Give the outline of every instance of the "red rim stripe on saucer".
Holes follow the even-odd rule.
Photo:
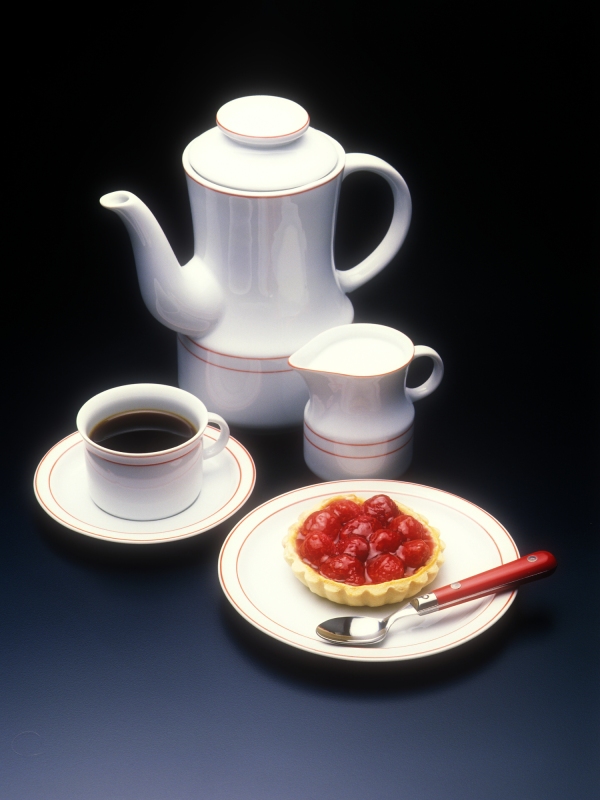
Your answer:
[[[75,432],[61,440],[49,450],[39,463],[34,478],[34,488],[38,501],[51,518],[64,525],[69,529],[104,540],[108,540],[118,543],[150,544],[190,537],[217,526],[235,513],[246,501],[254,488],[256,477],[256,467],[246,448],[235,439],[235,443],[248,455],[252,473],[249,490],[223,519],[213,523],[209,522],[217,515],[234,499],[242,482],[243,473],[242,466],[237,455],[226,446],[225,449],[234,460],[238,468],[238,479],[237,484],[228,501],[205,518],[196,522],[191,522],[186,525],[166,531],[157,531],[157,534],[165,533],[170,535],[159,536],[150,540],[141,538],[134,532],[105,528],[91,523],[86,527],[79,527],[70,521],[71,519],[86,526],[86,522],[73,515],[59,503],[52,489],[51,480],[53,471],[61,460],[74,448],[84,443],[79,434]],[[55,504],[67,517],[62,517],[45,502],[40,492],[39,474],[42,467],[58,447],[73,437],[78,437],[76,441],[61,454],[52,466],[48,475],[47,489]],[[180,536],[172,536],[179,531],[183,531],[191,528],[188,532]],[[115,538],[112,534],[120,534],[131,538]],[[194,528],[196,524],[200,526]]]
[[[238,586],[251,607],[255,609],[261,617],[267,618],[278,630],[283,630],[307,641],[310,645],[300,645],[293,639],[280,634],[275,635],[273,631],[266,627],[257,619],[252,618],[235,600],[226,586],[223,573],[223,560],[226,547],[237,529],[245,520],[240,521],[231,532],[224,543],[219,559],[219,573],[221,580],[221,584],[229,600],[242,616],[260,630],[272,637],[304,650],[327,656],[332,656],[351,661],[353,657],[324,647],[335,647],[335,645],[314,646],[314,639],[305,636],[279,623],[260,610],[248,596],[241,581],[239,569],[239,563],[242,550],[249,538],[267,519],[294,505],[298,501],[294,501],[288,505],[278,509],[257,523],[247,535],[238,549],[235,564],[235,574]],[[516,590],[509,595],[504,603],[496,612],[493,617],[468,635],[452,642],[451,647],[459,646],[462,642],[475,638],[479,632],[489,628],[511,603],[516,594]],[[379,649],[361,648],[360,653],[361,660],[399,660],[396,652],[384,655],[385,650]],[[451,497],[455,497],[482,512],[500,526],[507,536],[509,542],[513,545],[517,557],[518,551],[508,531],[490,514],[471,502],[443,490],[435,490]],[[447,647],[434,646],[411,654],[410,659],[433,654],[439,650],[447,650]],[[478,522],[473,519],[491,540],[497,550],[501,565],[505,563],[497,543],[492,534]],[[469,625],[486,611],[497,596],[492,595],[488,603],[480,609],[476,616],[466,621],[462,627]],[[307,503],[316,501],[331,494],[329,490],[306,499]],[[417,495],[403,494],[403,497],[422,499]],[[403,484],[407,486],[422,486],[418,484]],[[294,490],[286,494],[292,495],[299,490]],[[442,503],[446,507],[455,510],[452,506]],[[369,490],[356,489],[358,493]],[[395,650],[402,649],[401,645],[395,647]],[[251,513],[256,513],[260,506]],[[429,641],[435,642],[436,638]]]

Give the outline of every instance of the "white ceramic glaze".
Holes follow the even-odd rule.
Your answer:
[[[110,542],[131,545],[157,545],[199,535],[219,525],[242,507],[249,497],[255,484],[256,471],[250,453],[231,436],[222,452],[204,463],[202,491],[195,502],[180,513],[167,518],[145,521],[123,519],[109,514],[98,507],[89,496],[85,458],[85,445],[79,433],[75,432],[54,445],[40,461],[34,477],[34,490],[37,499],[44,511],[59,524],[79,534]],[[209,443],[214,442],[221,432],[209,425],[202,436]]]
[[[423,515],[439,530],[446,545],[444,562],[437,577],[430,586],[432,590],[476,573],[502,565],[519,557],[518,549],[508,531],[487,512],[464,499],[435,488],[409,483],[380,480],[350,480],[303,487],[272,499],[249,512],[235,527],[224,542],[219,559],[219,577],[224,594],[238,613],[259,630],[285,644],[311,653],[338,659],[366,662],[391,662],[432,656],[461,645],[479,635],[501,618],[515,599],[517,591],[500,593],[421,617],[410,627],[396,626],[381,645],[346,648],[320,640],[315,627],[324,620],[342,614],[340,606],[311,592],[295,577],[283,557],[282,534],[303,515],[333,496],[355,494],[364,499],[379,494],[385,494]],[[380,618],[382,609],[362,607],[360,614]],[[388,612],[398,609],[399,605],[391,605]]]
[[[439,355],[431,348],[414,345],[406,335],[389,327],[371,324],[337,326],[322,333],[290,356],[289,363],[304,379],[311,395],[304,412],[304,454],[306,463],[315,474],[326,480],[358,478],[395,478],[405,472],[413,458],[414,402],[433,392],[441,382],[443,375],[443,364]],[[429,356],[433,361],[433,372],[426,382],[415,388],[405,387],[408,367],[414,358]]]
[[[244,419],[246,427],[259,429],[291,426],[301,420],[308,396],[306,385],[297,372],[289,366],[287,357],[277,358],[253,358],[228,355],[209,350],[198,342],[179,334],[177,343],[178,353],[178,381],[180,386],[199,397],[204,398],[210,407],[218,407],[228,419]]]
[[[297,139],[307,130],[310,120],[308,113],[299,104],[284,98],[263,95],[238,98],[223,105],[218,111],[216,120],[219,128],[230,138],[257,146],[269,146],[281,144]]]
[[[407,186],[397,171],[379,158],[362,154],[345,154],[341,146],[325,134],[304,125],[305,111],[289,100],[262,97],[253,116],[253,97],[227,104],[219,112],[219,125],[190,142],[183,155],[191,206],[195,246],[192,260],[181,268],[152,212],[135,195],[121,190],[104,196],[100,202],[123,219],[132,241],[143,299],[154,317],[221,360],[245,359],[253,387],[245,398],[238,397],[240,380],[223,380],[211,360],[191,357],[180,344],[180,386],[193,392],[232,423],[259,428],[270,428],[301,422],[307,389],[285,366],[289,355],[323,330],[353,321],[353,307],[345,294],[359,287],[383,269],[399,250],[410,224],[411,202]],[[358,266],[339,272],[333,262],[333,241],[339,193],[343,177],[360,169],[375,172],[388,181],[394,195],[394,211],[389,230],[379,246]],[[285,365],[279,370],[256,369],[256,365],[267,359]],[[215,395],[200,393],[215,382],[220,385]],[[272,108],[261,123],[260,108]],[[265,407],[266,395],[278,399]]]
[[[248,192],[267,192],[286,191],[305,186],[325,178],[336,170],[340,162],[340,153],[335,141],[324,134],[309,127],[308,113],[298,104],[282,98],[266,96],[251,96],[232,101],[221,108],[217,115],[217,127],[207,131],[192,141],[186,149],[186,160],[195,177],[224,188]]]
[[[210,413],[197,397],[176,387],[154,384],[134,384],[113,388],[94,396],[83,405],[77,416],[77,428],[84,442],[89,494],[99,508],[117,517],[132,520],[151,520],[169,517],[182,511],[194,503],[202,490],[203,460],[209,459],[221,452],[229,439],[229,426],[219,415]],[[106,448],[90,439],[89,434],[98,423],[119,413],[139,409],[148,409],[173,412],[190,421],[198,431],[194,436],[179,446],[166,450],[150,453],[124,453]],[[217,424],[221,430],[218,439],[206,448],[203,443],[203,435],[209,422]]]

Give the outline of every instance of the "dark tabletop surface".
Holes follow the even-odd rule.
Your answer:
[[[597,447],[597,258],[591,243],[598,165],[592,154],[591,20],[584,4],[520,3],[496,8],[435,2],[391,9],[350,4],[336,14],[314,7],[217,8],[213,19],[199,6],[129,21],[115,6],[89,12],[96,23],[73,23],[55,12],[23,22],[20,61],[10,65],[5,97],[11,111],[3,153],[5,176],[4,347],[4,448],[1,514],[0,796],[9,800],[80,798],[132,800],[388,798],[422,799],[591,798],[598,789]],[[395,166],[408,182],[414,205],[413,223],[401,252],[381,274],[351,295],[356,321],[389,324],[441,353],[447,371],[438,392],[418,404],[414,462],[402,479],[443,489],[479,505],[505,525],[522,552],[550,549],[560,563],[555,576],[524,588],[501,621],[468,644],[432,658],[382,665],[333,661],[289,648],[249,626],[229,605],[219,585],[216,560],[226,535],[245,512],[282,493],[318,481],[303,463],[300,428],[264,435],[232,429],[255,459],[258,482],[246,506],[220,526],[195,538],[158,547],[111,545],[64,530],[41,511],[31,490],[35,466],[51,445],[74,430],[77,410],[88,397],[110,386],[141,381],[176,383],[175,336],[153,319],[142,304],[126,229],[97,203],[105,192],[125,187],[142,197],[155,212],[182,263],[192,255],[191,221],[180,156],[188,141],[211,126],[218,106],[237,96],[265,93],[291,97],[308,109],[314,126],[331,134],[349,152],[375,153]],[[392,205],[384,185],[369,175],[350,177],[343,187],[335,247],[340,269],[357,263],[382,238]]]

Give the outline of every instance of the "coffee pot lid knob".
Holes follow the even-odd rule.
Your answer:
[[[216,121],[220,130],[230,138],[234,140],[257,146],[275,146],[297,139],[308,129],[310,120],[308,113],[299,104],[284,98],[266,95],[254,95],[235,99],[222,106],[217,113]]]

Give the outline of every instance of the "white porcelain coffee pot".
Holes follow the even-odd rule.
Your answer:
[[[194,257],[181,267],[152,212],[132,192],[116,191],[101,197],[101,204],[122,217],[132,242],[142,296],[153,316],[178,333],[179,384],[232,423],[257,428],[274,428],[301,422],[308,395],[304,381],[288,364],[288,356],[323,330],[353,321],[353,308],[345,294],[359,287],[385,267],[400,248],[410,223],[411,203],[407,186],[397,171],[376,156],[346,153],[334,139],[310,127],[308,113],[291,100],[268,96],[250,96],[231,101],[218,110],[217,125],[190,142],[183,154],[194,227]],[[390,184],[394,199],[393,219],[383,241],[365,260],[351,269],[338,272],[333,262],[333,243],[339,193],[343,177],[360,169],[378,173]]]
[[[396,478],[408,469],[412,459],[414,431],[414,402],[429,395],[439,386],[444,372],[442,360],[436,351],[426,346],[415,346],[405,334],[386,326],[371,324],[355,324],[336,327],[321,333],[291,356],[288,362],[305,380],[311,393],[304,414],[304,457],[309,468],[324,480],[363,478]],[[409,366],[414,359],[426,356],[433,360],[433,372],[421,386],[410,388],[405,385]]]

